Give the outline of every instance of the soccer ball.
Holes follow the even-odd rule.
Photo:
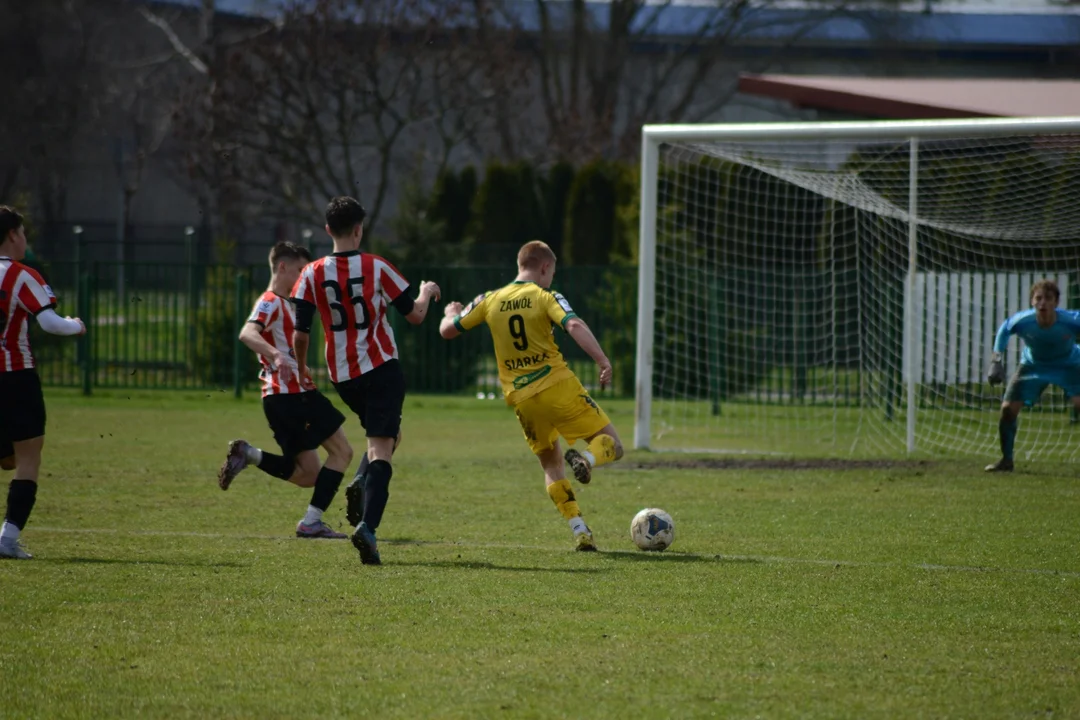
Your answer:
[[[642,510],[636,514],[631,523],[631,539],[639,549],[647,551],[662,551],[671,545],[674,540],[674,523],[672,517],[662,509],[651,508]]]

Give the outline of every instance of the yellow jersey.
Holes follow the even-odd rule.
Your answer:
[[[569,377],[574,377],[554,340],[554,328],[556,324],[564,328],[570,319],[577,317],[567,301],[560,293],[542,288],[533,282],[515,281],[508,286],[479,295],[454,318],[454,326],[462,333],[486,322],[491,332],[502,387],[507,404],[514,405]]]

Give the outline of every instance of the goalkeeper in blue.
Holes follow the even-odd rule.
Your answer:
[[[1010,336],[1015,335],[1023,340],[1024,345],[1019,366],[1006,387],[1003,398],[999,422],[999,432],[1002,458],[984,469],[990,472],[1008,472],[1014,470],[1014,445],[1018,427],[1018,416],[1023,407],[1035,403],[1048,385],[1053,384],[1062,388],[1076,410],[1080,411],[1080,349],[1076,341],[1080,328],[1080,312],[1056,309],[1060,296],[1058,285],[1053,281],[1044,279],[1032,285],[1029,297],[1032,308],[1014,314],[1000,326],[994,342],[992,359],[988,372],[988,381],[993,386],[1005,381],[1003,354],[1007,349]]]

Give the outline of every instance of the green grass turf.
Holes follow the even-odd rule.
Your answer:
[[[282,717],[518,718],[735,717],[967,718],[1080,717],[1080,487],[1074,467],[1032,464],[1011,475],[984,475],[979,461],[927,461],[856,468],[649,467],[655,462],[687,463],[691,456],[632,453],[618,466],[601,470],[577,494],[603,553],[574,554],[568,527],[552,507],[512,414],[501,402],[422,397],[409,399],[386,519],[380,530],[384,567],[363,567],[350,543],[291,538],[310,493],[249,470],[224,494],[213,480],[228,439],[239,436],[273,448],[258,402],[217,393],[128,393],[120,391],[88,399],[50,389],[48,439],[37,508],[23,537],[36,560],[0,563],[0,717]],[[641,554],[628,543],[629,518],[644,506],[662,506],[676,518],[677,540],[665,554]],[[608,401],[606,408],[629,441],[632,404]],[[347,435],[360,448],[360,424],[350,418]],[[327,519],[344,523],[341,497]]]

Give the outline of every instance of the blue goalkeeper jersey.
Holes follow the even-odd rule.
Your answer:
[[[1080,332],[1080,312],[1058,309],[1056,320],[1053,325],[1045,328],[1039,326],[1034,308],[1015,313],[999,327],[994,344],[994,352],[1003,353],[1007,350],[1010,335],[1016,335],[1024,341],[1024,346],[1021,356],[1021,365],[1031,365],[1080,366],[1080,348],[1075,341]]]

